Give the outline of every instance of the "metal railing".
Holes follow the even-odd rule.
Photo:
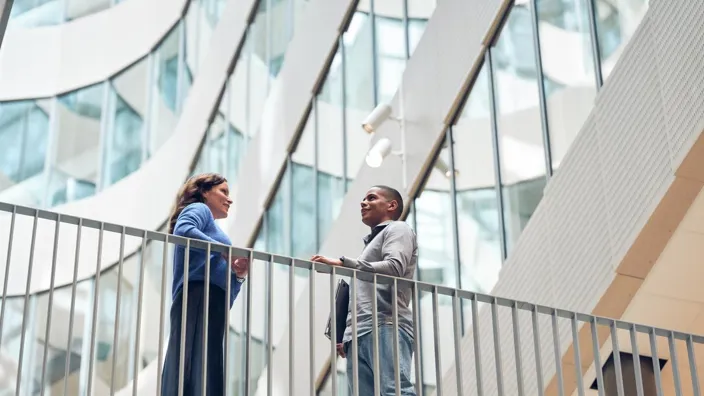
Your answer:
[[[697,349],[703,349],[704,337],[425,283],[343,268],[247,249],[243,249],[25,207],[0,203],[0,254],[7,258],[2,268],[2,306],[0,310],[0,395],[50,394],[54,395],[129,394],[160,395],[171,298],[166,293],[171,267],[170,253],[176,245],[232,257],[248,257],[253,265],[233,308],[221,313],[209,308],[205,299],[203,335],[216,315],[225,315],[224,364],[226,395],[278,394],[270,364],[287,365],[286,394],[319,394],[315,381],[326,362],[338,362],[335,343],[323,335],[325,324],[316,322],[315,312],[321,309],[335,317],[335,292],[340,276],[349,281],[351,306],[356,305],[359,282],[389,285],[395,308],[399,292],[410,292],[413,314],[412,360],[400,371],[400,333],[397,309],[381,314],[393,334],[391,350],[395,395],[404,395],[398,385],[403,377],[410,380],[417,395],[584,395],[595,391],[600,395],[700,394]],[[349,347],[351,393],[345,390],[346,370],[330,370],[330,395],[358,394],[364,380],[372,383],[378,395],[382,380],[381,347],[377,304],[372,299],[372,361],[358,361],[358,338],[353,336]],[[179,394],[185,394],[185,321],[181,322]],[[276,343],[288,336],[289,348],[287,359],[275,359]],[[304,334],[296,334],[297,309],[308,307]],[[204,294],[213,291],[207,264]],[[310,271],[303,285],[295,269]],[[353,309],[351,332],[356,335],[358,319]],[[331,340],[342,330],[331,320]],[[91,276],[80,277],[83,266],[95,269]],[[320,277],[326,278],[322,287],[327,293],[315,292]],[[322,362],[315,348],[327,344]],[[371,371],[373,380],[358,376],[360,370]],[[48,283],[46,290],[37,291],[34,282]],[[203,358],[201,372],[207,375],[208,361]],[[182,305],[181,317],[188,317],[187,304]],[[307,358],[297,359],[302,348],[307,349]],[[112,254],[107,247],[113,242],[119,246]],[[189,293],[187,280],[183,292],[185,302]],[[214,341],[202,336],[202,346]],[[190,264],[189,253],[185,254],[185,268]],[[304,383],[305,393],[294,393]],[[71,282],[56,281],[62,276]],[[230,280],[224,296],[229,296]]]

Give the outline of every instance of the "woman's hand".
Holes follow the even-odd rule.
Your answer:
[[[231,264],[231,270],[235,273],[238,278],[245,278],[249,272],[249,268],[250,264],[248,258],[239,257],[237,258],[233,258]]]

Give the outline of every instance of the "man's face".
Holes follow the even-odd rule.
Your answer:
[[[389,200],[382,189],[374,187],[367,192],[361,203],[361,212],[362,222],[369,227],[373,227],[387,220],[392,219],[392,216],[397,207],[397,202],[394,200]]]

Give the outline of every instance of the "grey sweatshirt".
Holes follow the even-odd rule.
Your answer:
[[[417,243],[415,233],[407,223],[400,221],[388,221],[375,227],[372,233],[365,240],[366,246],[358,259],[344,258],[343,263],[345,267],[355,268],[364,271],[404,278],[412,280],[417,263]],[[357,295],[357,338],[372,331],[372,308],[373,298],[377,297],[378,319],[378,325],[392,324],[393,317],[392,312],[392,284],[378,284],[375,291],[372,282],[358,280],[356,289]],[[398,307],[399,327],[413,337],[413,316],[410,308],[411,294],[411,288],[398,285]],[[352,300],[350,296],[350,311],[347,318],[347,323],[343,339],[343,344],[352,340]]]

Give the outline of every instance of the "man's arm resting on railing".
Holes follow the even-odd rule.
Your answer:
[[[405,223],[397,222],[388,226],[384,236],[381,250],[383,259],[379,261],[370,261],[359,259],[353,259],[346,257],[341,257],[341,264],[346,267],[390,276],[401,277],[405,274],[406,270],[410,264],[412,258],[414,246],[414,235],[412,229]]]

